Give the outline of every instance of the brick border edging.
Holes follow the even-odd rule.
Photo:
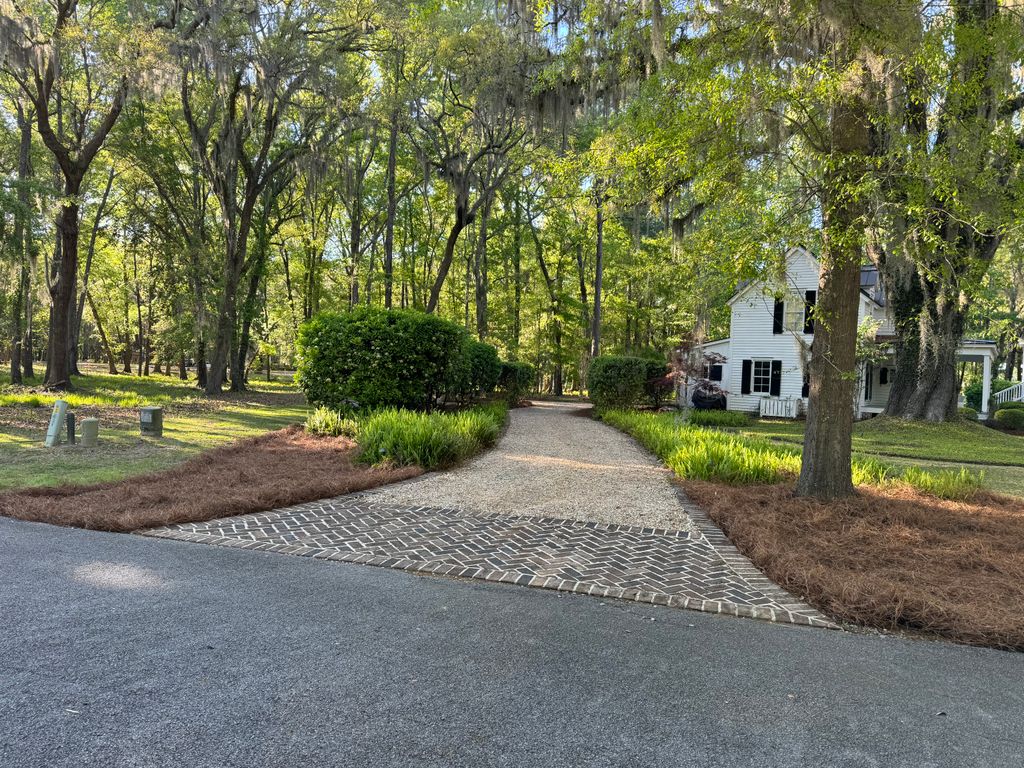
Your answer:
[[[691,539],[699,534],[736,574],[784,609],[742,605],[725,601],[704,600],[644,590],[604,587],[591,583],[536,576],[509,571],[464,567],[441,562],[428,562],[387,556],[243,539],[193,532],[174,526],[136,531],[139,535],[234,548],[246,549],[396,569],[419,573],[521,585],[664,606],[799,625],[832,628],[839,627],[812,607],[798,600],[772,582],[741,554],[709,517],[687,497],[678,483],[670,482],[696,531],[656,528],[543,516],[515,515],[493,512],[479,512],[447,507],[408,507],[409,511],[490,519],[513,519],[546,524],[563,524],[600,530],[617,531]],[[325,505],[345,506],[358,504],[363,499],[371,501],[375,488],[354,493],[257,513],[231,516],[220,520],[227,521],[237,518],[277,517],[295,513],[320,511]]]
[[[751,585],[789,610],[812,616],[824,626],[839,629],[838,625],[812,606],[794,596],[771,580],[746,557],[739,550],[703,509],[696,505],[686,494],[684,489],[675,481],[671,480],[672,485],[684,509],[694,525],[723,560],[739,575]]]
[[[575,581],[505,571],[461,567],[444,563],[433,563],[362,553],[349,553],[299,545],[290,545],[193,533],[170,528],[159,528],[136,532],[138,535],[233,548],[270,552],[310,558],[389,568],[417,573],[519,585],[606,598],[764,620],[772,622],[827,628],[837,628],[824,617],[758,606],[745,606],[721,601],[699,600],[683,596],[632,589],[606,587]]]

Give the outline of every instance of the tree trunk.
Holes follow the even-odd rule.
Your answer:
[[[388,149],[387,175],[386,182],[387,204],[384,243],[384,306],[388,309],[392,308],[393,280],[393,273],[394,229],[397,205],[396,192],[396,173],[399,120],[399,112],[396,107],[391,114]],[[399,58],[396,53],[396,72],[399,68]]]
[[[72,321],[74,314],[78,263],[79,207],[76,201],[80,190],[80,179],[68,181],[65,190],[66,203],[62,206],[59,221],[60,252],[55,265],[56,280],[50,292],[53,300],[50,333],[49,365],[45,384],[48,389],[67,390],[72,388],[69,364]]]
[[[109,343],[107,336],[104,331],[97,309],[90,293],[86,293],[85,297],[93,316],[101,342],[108,364],[108,372],[113,375],[118,375],[117,364],[117,360]]]
[[[96,244],[100,226],[107,204],[115,175],[115,167],[111,166],[107,178],[106,184],[96,211],[89,239],[82,279],[82,284],[73,319],[69,367],[73,375],[80,375],[78,367],[78,350],[89,282]]]
[[[871,139],[866,104],[860,96],[848,96],[835,105],[831,119],[832,169],[826,177],[823,198],[823,252],[810,365],[810,391],[801,470],[796,490],[798,496],[829,500],[853,494],[851,459],[853,416],[857,361],[856,355],[860,289],[860,269],[863,258],[864,206],[853,189],[862,174],[862,161],[870,151]]]
[[[591,338],[590,355],[592,359],[600,355],[601,331],[601,304],[603,284],[603,237],[604,223],[603,200],[599,196],[596,205],[596,256]]]
[[[459,235],[468,223],[465,219],[464,213],[457,210],[456,220],[451,229],[447,239],[443,256],[438,269],[438,273],[431,289],[426,309],[429,314],[435,312],[440,299],[440,294],[452,263]]]
[[[479,219],[479,229],[476,249],[474,256],[474,272],[477,334],[480,341],[485,341],[488,334],[488,295],[489,283],[487,257],[487,230],[491,209],[491,201],[484,202]]]

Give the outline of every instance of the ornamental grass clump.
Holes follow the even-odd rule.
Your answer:
[[[339,412],[325,407],[318,407],[307,417],[306,430],[313,434],[334,437],[342,436],[354,439],[358,436],[359,428],[358,421]]]
[[[423,413],[400,409],[386,409],[369,415],[361,421],[358,438],[361,449],[360,460],[370,464],[414,465],[430,470],[448,467],[475,454],[494,443],[499,434],[507,413],[507,408],[502,404],[492,404],[470,410],[452,413]]]

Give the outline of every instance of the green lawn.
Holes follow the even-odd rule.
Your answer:
[[[305,400],[292,383],[280,380],[251,382],[252,391],[209,398],[179,379],[161,376],[141,377],[92,373],[74,380],[75,390],[64,396],[79,419],[93,415],[100,419],[100,446],[90,450],[67,445],[47,450],[42,444],[55,394],[41,391],[39,380],[22,387],[11,387],[7,378],[0,378],[0,489],[20,487],[110,481],[171,466],[202,450],[304,421],[308,411]],[[142,405],[164,406],[164,436],[159,439],[139,437],[137,408]]]
[[[853,443],[854,451],[861,454],[888,457],[896,465],[959,469],[963,467],[984,471],[984,486],[1005,493],[1024,496],[1024,438],[1007,434],[978,424],[965,421],[955,424],[933,424],[878,417],[855,424]],[[758,420],[741,430],[744,434],[755,435],[789,443],[800,444],[803,439],[804,421]]]

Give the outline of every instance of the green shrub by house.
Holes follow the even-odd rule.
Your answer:
[[[1010,402],[1002,403],[997,407],[996,411],[1011,410],[1024,410],[1024,402],[1016,401],[1012,401]]]
[[[963,418],[977,421],[979,415],[978,411],[970,407],[965,406],[958,408],[958,414]]]
[[[966,405],[979,412],[987,410],[987,404],[982,404],[983,384],[982,380],[978,379],[973,382],[963,390]],[[1012,386],[1013,382],[999,377],[994,377],[991,382],[991,393],[994,394],[1007,388]]]
[[[1024,430],[1024,410],[1012,408],[1010,409],[1002,409],[996,412],[995,417],[996,422],[1006,429],[1019,430]]]
[[[506,400],[513,405],[523,399],[533,388],[536,376],[536,370],[529,363],[514,361],[504,361],[501,365],[501,369],[498,386]]]
[[[648,395],[646,387],[650,361],[643,358],[615,355],[599,356],[590,362],[587,378],[588,397],[599,410],[615,408],[633,408],[644,402]]]
[[[301,326],[297,342],[299,364],[296,378],[310,403],[343,410],[351,408],[354,401],[362,410],[388,407],[429,408],[449,385],[453,367],[461,362],[467,333],[461,327],[432,315],[410,310],[387,310],[360,306],[348,312],[319,314]]]

